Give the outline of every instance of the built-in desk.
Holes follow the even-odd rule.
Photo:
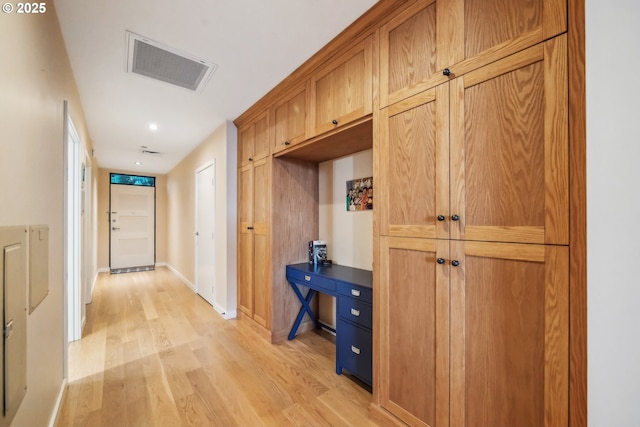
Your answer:
[[[337,265],[324,265],[320,266],[307,263],[286,266],[286,278],[302,305],[288,337],[290,341],[294,339],[298,328],[306,312],[319,327],[317,318],[310,307],[310,302],[317,291],[336,297],[337,307],[336,346],[336,372],[341,375],[343,367],[369,385],[372,384],[372,271]],[[303,295],[297,284],[309,288],[307,294]]]

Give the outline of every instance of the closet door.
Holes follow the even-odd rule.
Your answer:
[[[446,219],[449,211],[449,97],[448,82],[380,110],[380,143],[379,158],[380,164],[379,195],[382,201],[377,205],[381,210],[381,235],[433,238],[439,237],[449,238],[449,223]]]
[[[560,36],[455,79],[451,83],[451,215],[451,238],[463,240],[496,241],[547,244],[568,244],[569,205],[568,200],[568,104],[566,36]]]
[[[568,426],[568,400],[569,362],[568,271],[569,249],[564,246],[451,241],[451,348],[451,427],[483,427],[506,426],[532,427]]]
[[[381,237],[380,283],[381,287],[379,345],[381,405],[409,425],[425,427],[448,426],[449,412],[449,288],[448,267],[445,261],[448,257],[449,242],[444,240]]]
[[[256,322],[265,328],[270,329],[271,309],[271,288],[270,271],[271,254],[269,242],[269,227],[271,194],[270,189],[270,159],[264,159],[254,163],[253,190],[253,244],[254,248],[253,267],[253,282],[254,310],[253,317]]]
[[[253,316],[253,277],[254,273],[253,262],[254,247],[253,234],[253,165],[249,164],[239,170],[239,175],[238,184],[239,192],[238,197],[239,201],[238,218],[239,225],[238,260],[238,308],[242,313],[251,317]]]

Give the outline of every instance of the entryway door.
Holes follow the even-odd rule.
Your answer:
[[[215,276],[216,272],[215,263],[215,163],[212,161],[203,166],[196,171],[196,191],[195,210],[196,214],[195,223],[195,234],[196,292],[213,306],[214,302]]]
[[[155,262],[155,187],[133,185],[115,184],[111,183],[110,188],[111,192],[110,229],[110,266],[112,273],[141,270],[154,268]]]

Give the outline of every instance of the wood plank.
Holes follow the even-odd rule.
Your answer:
[[[295,340],[273,345],[266,343],[245,321],[225,320],[167,269],[161,267],[155,271],[116,275],[100,274],[92,301],[87,310],[87,324],[84,338],[71,346],[69,383],[56,426],[127,425],[182,426],[206,425],[210,426],[315,425],[380,426],[369,414],[372,394],[348,375],[336,375],[335,370],[335,344],[314,332],[299,335]],[[189,331],[182,337],[177,336],[178,327]]]

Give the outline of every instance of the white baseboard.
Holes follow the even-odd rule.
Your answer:
[[[155,263],[155,267],[166,267],[167,265],[167,263],[165,262],[157,262],[159,263]]]
[[[97,272],[100,273],[110,273],[110,268],[108,267],[101,267],[103,268],[98,268]]]
[[[235,310],[226,310],[216,304],[212,304],[215,311],[219,314],[226,320],[232,319],[237,317],[237,311]]]
[[[192,283],[174,268],[170,265],[169,264],[165,264],[166,267],[171,271],[184,283],[193,291],[195,292],[195,285]]]
[[[62,383],[58,396],[51,415],[48,425],[48,427],[55,427],[61,407],[63,401],[66,393],[67,387],[67,379],[65,378]]]

